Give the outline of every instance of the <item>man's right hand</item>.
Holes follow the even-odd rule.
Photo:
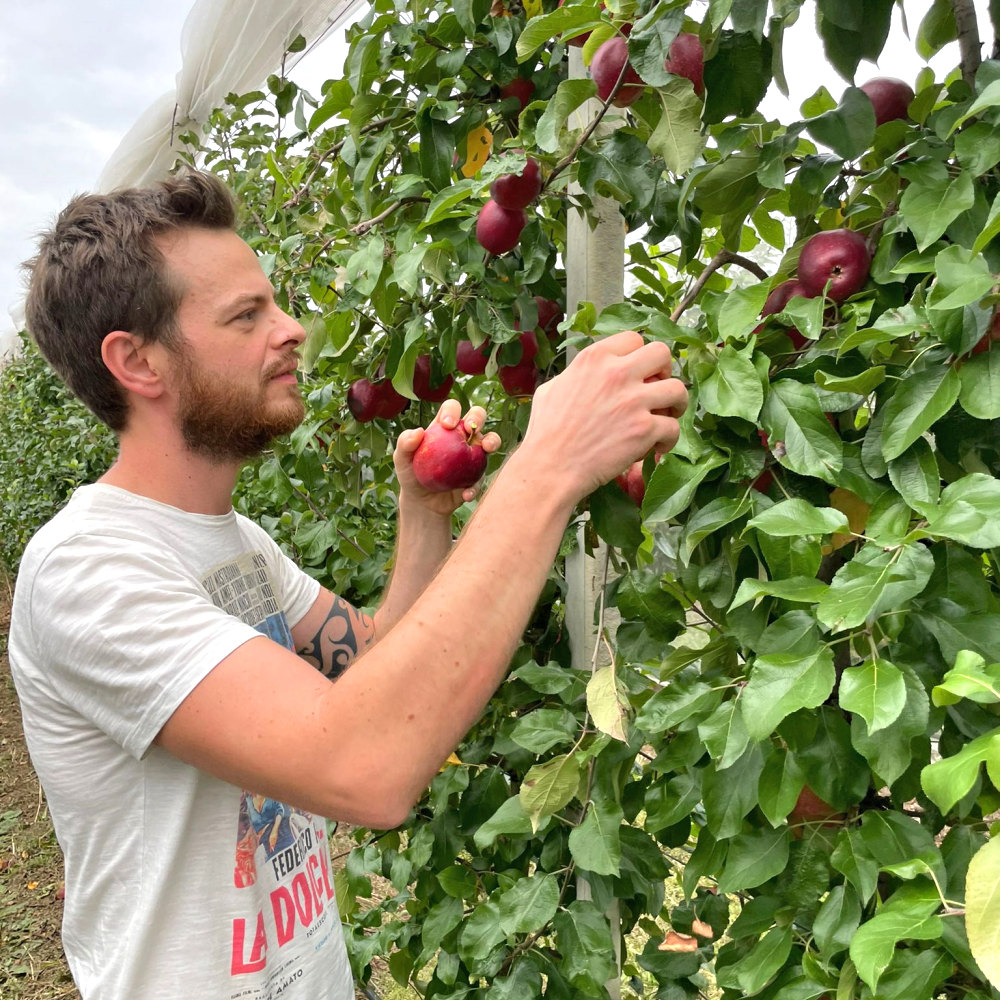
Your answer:
[[[534,395],[528,428],[519,451],[538,461],[552,487],[568,491],[573,504],[653,451],[669,452],[679,437],[679,419],[686,410],[689,395],[683,383],[671,375],[671,351],[661,342],[645,343],[639,333],[627,331],[597,341],[580,352],[560,375],[541,386]]]

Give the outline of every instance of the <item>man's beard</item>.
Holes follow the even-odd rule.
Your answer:
[[[218,461],[247,460],[260,455],[276,437],[291,432],[301,423],[305,413],[305,407],[298,392],[292,393],[290,388],[282,402],[267,402],[272,377],[286,368],[294,356],[281,359],[264,371],[261,383],[256,387],[221,381],[196,370],[186,355],[179,353],[177,372],[180,404],[179,421],[185,442],[191,451]]]

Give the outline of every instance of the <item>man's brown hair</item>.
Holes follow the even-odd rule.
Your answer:
[[[168,232],[190,227],[233,230],[236,220],[235,202],[224,184],[212,174],[191,171],[149,187],[121,189],[108,193],[76,196],[59,215],[54,227],[40,236],[37,255],[25,265],[30,275],[26,306],[26,326],[46,359],[91,411],[114,431],[122,431],[128,419],[125,392],[101,360],[102,342],[108,333],[120,329],[174,347],[180,338],[175,319],[183,291],[169,280],[156,238]]]

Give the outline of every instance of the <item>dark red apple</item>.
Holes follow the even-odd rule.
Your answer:
[[[495,203],[506,210],[515,211],[525,208],[538,197],[542,188],[542,178],[538,161],[528,156],[523,172],[516,174],[502,174],[490,185],[490,196]]]
[[[692,83],[696,94],[700,95],[704,94],[704,49],[699,37],[692,33],[679,33],[670,45],[664,66],[669,73],[689,79]]]
[[[534,331],[529,331],[521,332],[519,338],[522,350],[522,354],[521,361],[533,361],[537,354],[538,350],[537,338]],[[519,329],[516,322],[515,329]]]
[[[375,384],[379,394],[379,400],[377,416],[386,419],[392,419],[404,411],[410,405],[410,399],[404,396],[397,391],[390,380],[386,379],[381,382]]]
[[[618,107],[626,107],[632,104],[642,95],[645,85],[629,62],[627,40],[621,35],[616,35],[603,43],[596,51],[590,65],[590,73],[597,86],[597,96],[603,102],[607,102],[624,70],[623,83],[612,103]]]
[[[872,104],[877,127],[888,121],[899,119],[906,120],[908,116],[908,109],[915,96],[913,89],[905,82],[895,78],[879,78],[870,80],[859,87],[867,95]]]
[[[807,292],[797,279],[788,279],[775,287],[768,295],[761,311],[761,316],[766,317],[780,312],[794,296],[799,295],[808,298],[814,297]]]
[[[533,394],[538,385],[540,373],[534,364],[533,358],[523,359],[515,365],[501,366],[498,372],[498,378],[505,392],[510,396],[529,396]]]
[[[377,416],[382,397],[379,387],[366,378],[360,378],[352,383],[347,390],[346,401],[348,409],[358,422],[369,422]]]
[[[481,478],[487,463],[487,456],[478,433],[469,431],[462,420],[453,428],[448,428],[435,420],[427,429],[413,457],[412,468],[417,481],[426,489],[433,492],[440,492],[471,487]]]
[[[413,392],[419,399],[430,402],[442,402],[449,397],[455,379],[450,375],[446,375],[438,382],[432,384],[432,367],[430,355],[421,355],[416,359],[413,374]]]
[[[456,346],[456,369],[463,374],[472,375],[484,374],[487,366],[492,348],[491,344],[487,342],[477,348],[469,340],[462,340]]]
[[[537,326],[550,338],[558,334],[558,326],[564,317],[563,309],[559,303],[541,296],[534,296],[537,309]]]
[[[529,79],[522,77],[517,77],[500,87],[500,95],[502,99],[516,97],[519,103],[519,112],[523,110],[530,102],[535,90],[535,84]]]
[[[827,295],[833,302],[841,302],[861,289],[867,280],[871,263],[871,255],[864,237],[855,231],[844,229],[821,231],[805,242],[800,254],[797,270],[798,281],[804,289],[807,297],[822,295],[829,281]]]
[[[524,210],[507,210],[491,199],[485,203],[478,216],[475,231],[477,240],[484,249],[498,256],[513,249],[518,243],[527,220]]]
[[[1000,312],[994,314],[990,327],[986,334],[979,340],[969,353],[973,355],[979,354],[989,350],[992,343],[1000,343]]]
[[[838,812],[831,806],[817,795],[807,784],[800,793],[795,805],[788,817],[789,824],[792,829],[792,835],[798,839],[802,839],[804,826],[808,824],[817,824],[828,827],[837,826],[843,821],[843,814]]]

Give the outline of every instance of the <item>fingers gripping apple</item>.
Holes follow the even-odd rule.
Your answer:
[[[461,420],[454,428],[450,428],[436,420],[427,429],[413,457],[412,467],[414,475],[420,485],[432,492],[441,492],[472,487],[482,476],[487,463],[487,454],[482,444],[482,438],[474,424],[468,427]]]

